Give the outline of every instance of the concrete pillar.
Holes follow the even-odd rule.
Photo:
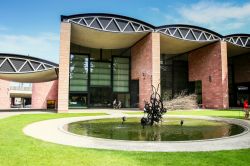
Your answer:
[[[69,97],[68,99],[69,91],[69,69],[70,49],[71,29],[71,24],[69,23],[63,23],[65,22],[61,23],[60,45],[60,54],[59,69],[59,73],[58,92],[58,112],[67,112],[68,110],[68,103]]]
[[[47,109],[47,100],[55,100],[57,106],[58,98],[58,80],[53,81],[38,83],[33,83],[32,86],[32,100],[31,105],[32,103],[32,109]]]
[[[150,33],[145,37],[134,45],[131,49],[131,79],[134,80],[139,80],[139,109],[143,109],[144,105],[144,101],[149,101],[149,100],[151,93],[151,89],[152,91],[151,85],[157,86],[160,82],[160,37],[159,33]],[[160,93],[160,88],[159,91]]]
[[[160,82],[160,33],[152,33],[152,86],[153,84],[156,88]],[[160,84],[159,87],[159,92],[161,92],[160,89]]]
[[[189,81],[195,81],[202,80],[202,102],[206,109],[207,108],[225,109],[229,107],[228,92],[228,76],[227,53],[227,43],[223,41],[219,41],[217,42],[201,48],[190,52],[188,56],[189,70]]]
[[[11,102],[9,90],[10,90],[10,83],[9,81],[1,80],[0,78],[0,109],[10,109]]]

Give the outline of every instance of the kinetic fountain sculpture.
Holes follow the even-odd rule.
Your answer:
[[[166,108],[164,108],[163,103],[161,96],[158,92],[160,84],[158,84],[157,89],[152,85],[152,93],[150,99],[150,104],[149,102],[145,102],[144,110],[144,114],[147,114],[146,117],[142,117],[141,120],[141,124],[143,127],[143,128],[147,125],[151,125],[151,127],[154,123],[158,123],[162,121],[163,115],[163,114],[167,112]]]

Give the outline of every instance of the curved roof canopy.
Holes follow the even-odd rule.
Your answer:
[[[234,34],[230,35],[224,36],[224,41],[227,41],[229,43],[228,46],[228,52],[229,56],[239,55],[249,53],[250,51],[250,34]]]
[[[161,26],[156,28],[155,31],[173,37],[184,40],[195,41],[215,41],[219,40],[222,36],[219,34],[210,30],[203,28],[195,26],[187,25],[178,24],[174,25],[169,25]]]
[[[232,44],[243,47],[250,48],[250,34],[234,34],[230,35],[224,36],[224,40]]]
[[[95,13],[91,14],[84,14],[68,16],[61,16],[61,20],[64,22],[68,22],[72,23],[71,42],[80,45],[93,48],[114,49],[127,48],[131,46],[150,32],[154,32],[154,26],[139,20],[128,17],[111,14]]]
[[[161,39],[160,37],[161,43],[161,53],[166,54],[178,54],[187,52],[198,48],[211,43],[217,41],[221,39],[221,35],[217,33],[207,29],[195,26],[187,25],[178,24],[174,25],[169,25],[161,26],[156,28],[155,31],[161,33]]]
[[[110,14],[98,13],[94,13],[92,14],[83,14],[67,16],[61,16],[61,20],[65,22],[69,22],[81,25],[86,27],[91,28],[98,30],[110,32],[120,32],[124,33],[139,32],[143,32],[154,31],[154,26],[142,21],[132,18],[118,15]]]
[[[95,29],[93,29],[75,24],[72,24],[71,42],[80,45],[87,47],[93,48],[112,49],[119,49],[126,48],[130,47],[142,38],[148,34],[148,32],[144,32],[136,33],[138,32],[120,33],[116,33],[104,31],[100,31]]]
[[[11,54],[0,53],[0,79],[8,80],[12,81],[21,82],[31,82],[29,83],[38,82],[43,82],[55,80],[57,79],[58,68],[58,64],[41,59],[33,57],[21,55]]]
[[[89,13],[85,14],[82,14],[66,16],[61,16],[61,22],[68,22],[72,23],[72,42],[76,44],[83,45],[88,47],[101,48],[106,48],[113,49],[130,47],[143,37],[150,32],[156,32],[161,33],[161,46],[166,48],[161,48],[162,53],[180,53],[201,47],[207,44],[221,40],[227,41],[228,42],[235,46],[236,50],[242,51],[240,47],[245,48],[249,48],[250,43],[250,39],[248,34],[241,35],[237,34],[225,36],[223,36],[211,30],[204,28],[196,26],[179,24],[158,26],[158,27],[155,26],[140,20],[129,17],[118,15],[113,14],[97,13]],[[176,47],[180,47],[183,49],[182,51]],[[173,46],[169,46],[170,43]],[[176,49],[175,51],[174,46]]]

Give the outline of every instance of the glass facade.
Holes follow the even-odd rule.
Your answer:
[[[70,57],[70,62],[69,81],[69,107],[72,108],[79,108],[86,107],[87,105],[87,96],[88,86],[89,60],[89,56],[85,54],[71,54]]]
[[[70,77],[70,92],[86,92],[88,89],[88,63],[89,59],[87,55],[70,54],[70,72],[69,70]]]
[[[169,55],[162,55],[161,58],[161,94],[162,94],[164,98],[169,99],[173,98],[175,96],[184,91],[189,92],[188,72],[188,64],[187,57],[186,55],[178,56],[180,55],[175,56]]]
[[[161,93],[163,98],[166,99],[171,99],[175,97],[177,95],[181,93],[187,93],[185,94],[200,92],[199,90],[195,90],[197,89],[199,84],[194,82],[189,82],[188,79],[188,62],[187,55],[183,54],[185,55],[161,55]]]
[[[126,58],[114,57],[113,62],[113,91],[116,92],[129,92],[129,62],[129,58]]]
[[[90,64],[90,85],[93,86],[111,86],[111,66],[110,62],[99,62],[91,61]]]
[[[130,49],[109,50],[105,49],[98,49],[82,47],[74,44],[72,44],[71,47],[69,79],[69,108],[97,107],[112,107],[112,104],[115,98],[116,99],[122,102],[122,107],[130,107],[130,94],[129,90],[130,84]]]

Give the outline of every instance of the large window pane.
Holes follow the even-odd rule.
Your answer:
[[[77,94],[71,93],[69,95],[69,107],[72,108],[82,108],[87,106],[87,94],[83,94],[75,93]]]
[[[70,80],[70,87],[69,85],[70,92],[86,92],[88,89],[88,55],[75,55],[71,54],[70,59],[70,76],[69,74]]]
[[[113,91],[116,92],[128,92],[129,90],[129,58],[125,58],[115,57],[113,61]]]
[[[91,74],[90,75],[90,85],[93,86],[110,86],[111,84],[111,66],[109,62],[91,62],[90,69]]]

